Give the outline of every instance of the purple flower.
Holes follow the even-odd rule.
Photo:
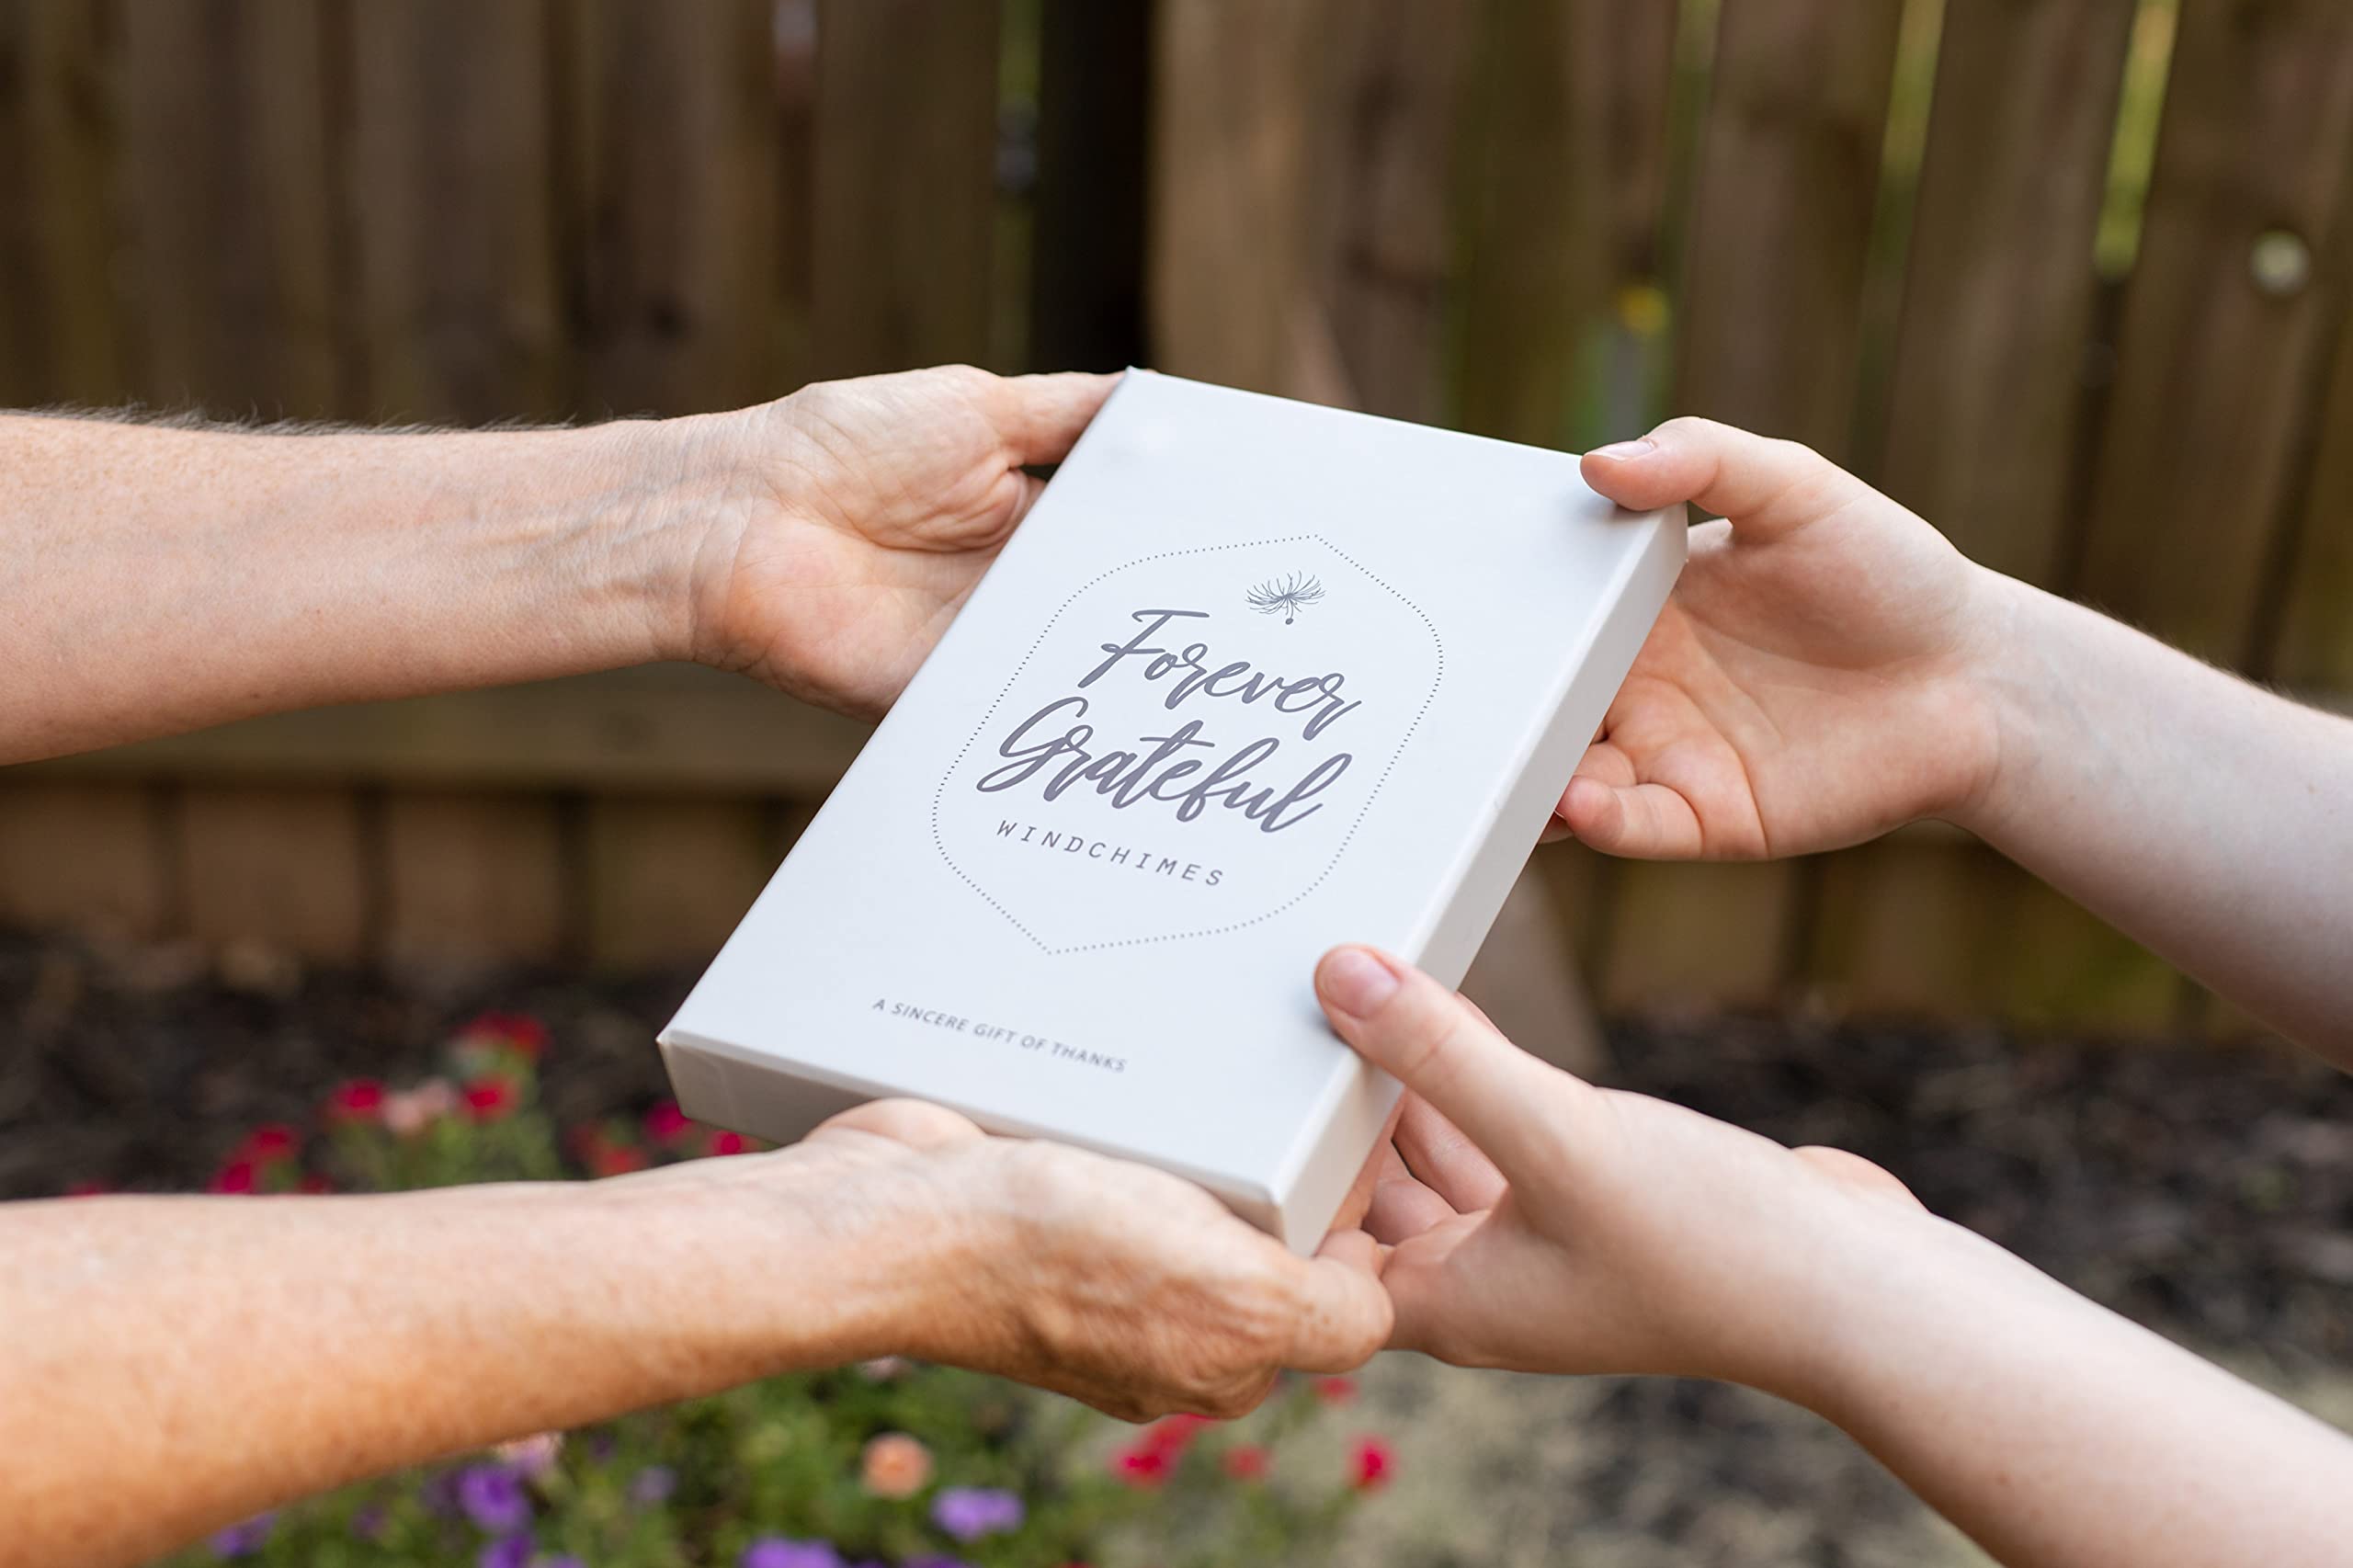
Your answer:
[[[943,1555],[930,1555],[907,1561],[904,1568],[970,1568],[961,1560]]]
[[[535,1544],[529,1533],[507,1536],[486,1544],[476,1557],[477,1568],[529,1568],[535,1550]]]
[[[565,1553],[541,1558],[536,1568],[586,1568],[585,1561],[576,1555]]]
[[[382,1505],[369,1504],[355,1511],[348,1523],[349,1531],[356,1539],[371,1542],[380,1542],[384,1535],[387,1523],[387,1511]]]
[[[274,1514],[265,1513],[218,1531],[209,1540],[210,1549],[220,1558],[230,1559],[244,1557],[257,1551],[266,1544],[274,1525]]]
[[[509,1467],[497,1463],[471,1466],[460,1472],[456,1485],[457,1501],[467,1517],[484,1533],[507,1536],[528,1525],[531,1517],[531,1507],[518,1474]]]
[[[657,1506],[668,1500],[675,1493],[676,1482],[676,1472],[668,1467],[657,1465],[640,1470],[628,1484],[628,1496],[632,1503],[646,1506]]]
[[[1026,1516],[1020,1498],[1007,1490],[982,1488],[949,1488],[942,1491],[934,1501],[930,1516],[935,1525],[956,1540],[968,1543],[986,1536],[1018,1529]]]
[[[846,1568],[842,1559],[832,1544],[823,1541],[805,1541],[768,1537],[757,1540],[745,1549],[739,1561],[739,1568]]]

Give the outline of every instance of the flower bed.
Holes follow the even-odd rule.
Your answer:
[[[1357,1500],[1388,1481],[1395,1460],[1385,1440],[1351,1430],[1344,1415],[1355,1391],[1349,1379],[1291,1379],[1260,1412],[1231,1424],[1178,1416],[1134,1429],[1062,1400],[978,1375],[887,1359],[821,1374],[781,1378],[575,1432],[540,1435],[458,1460],[361,1483],[230,1528],[175,1561],[190,1565],[233,1560],[261,1565],[476,1563],[482,1568],[835,1568],[869,1563],[914,1568],[1044,1568],[1073,1563],[1295,1562],[1322,1556]],[[353,1079],[329,1091],[311,1129],[276,1122],[252,1129],[225,1152],[210,1185],[215,1193],[256,1195],[408,1188],[478,1181],[618,1175],[672,1161],[753,1153],[749,1140],[694,1124],[665,1101],[642,1118],[606,1118],[559,1130],[538,1096],[549,1032],[528,1016],[486,1014],[456,1033],[441,1073],[400,1086]]]

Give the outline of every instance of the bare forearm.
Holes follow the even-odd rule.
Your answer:
[[[686,576],[693,567],[688,530],[702,507],[695,444],[722,438],[716,423],[688,420],[534,432],[260,435],[9,415],[0,418],[0,763],[34,759],[281,709],[531,679],[678,655],[688,643]]]
[[[519,1186],[358,1199],[127,1199],[18,1205],[0,1213],[0,1564],[130,1563],[282,1501],[398,1466],[539,1430],[563,1427],[799,1366],[830,1365],[890,1347],[886,1318],[899,1308],[900,1264],[795,1219],[790,1203],[707,1196],[681,1203],[678,1184]],[[755,1292],[737,1278],[754,1259],[770,1275]]]
[[[1833,1386],[1815,1403],[1916,1492],[2009,1568],[2211,1568],[2217,1563],[2312,1564],[2338,1561],[2343,1549],[2339,1500],[2353,1491],[2353,1440],[2173,1345],[2086,1301],[1980,1239],[1943,1226],[1938,1243],[1908,1260],[1881,1260],[1869,1290],[1855,1293],[1841,1318]]]
[[[2089,610],[2012,583],[2002,593],[2011,622],[1994,679],[2002,747],[1995,785],[1966,823],[2003,851],[2290,1037],[2353,1066],[2353,722],[2291,703],[2210,667]]]

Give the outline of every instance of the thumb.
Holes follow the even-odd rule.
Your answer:
[[[1350,945],[1327,952],[1315,971],[1318,996],[1337,1032],[1367,1060],[1391,1073],[1461,1131],[1510,1180],[1558,1161],[1563,1146],[1563,1121],[1592,1091],[1583,1083],[1517,1048],[1457,995],[1415,968],[1370,948]]]
[[[1055,464],[1063,460],[1120,379],[1117,374],[1060,372],[991,379],[988,388],[987,413],[1016,464]]]
[[[1595,449],[1582,458],[1581,475],[1597,493],[1631,509],[1646,511],[1685,501],[1729,519],[1741,533],[1779,533],[1829,512],[1866,490],[1862,483],[1802,444],[1766,437],[1706,419],[1685,417],[1667,421],[1644,437]]]

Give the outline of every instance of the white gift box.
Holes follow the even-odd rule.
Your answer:
[[[1414,960],[1450,985],[1467,968],[1676,580],[1687,542],[1683,509],[1629,514],[1590,492],[1571,456],[1131,370],[660,1039],[679,1102],[696,1119],[784,1141],[857,1100],[904,1094],[948,1105],[997,1132],[1053,1138],[1181,1173],[1302,1252],[1314,1247],[1378,1136],[1397,1089],[1335,1039],[1313,998],[1312,968],[1335,943],[1368,941]]]

